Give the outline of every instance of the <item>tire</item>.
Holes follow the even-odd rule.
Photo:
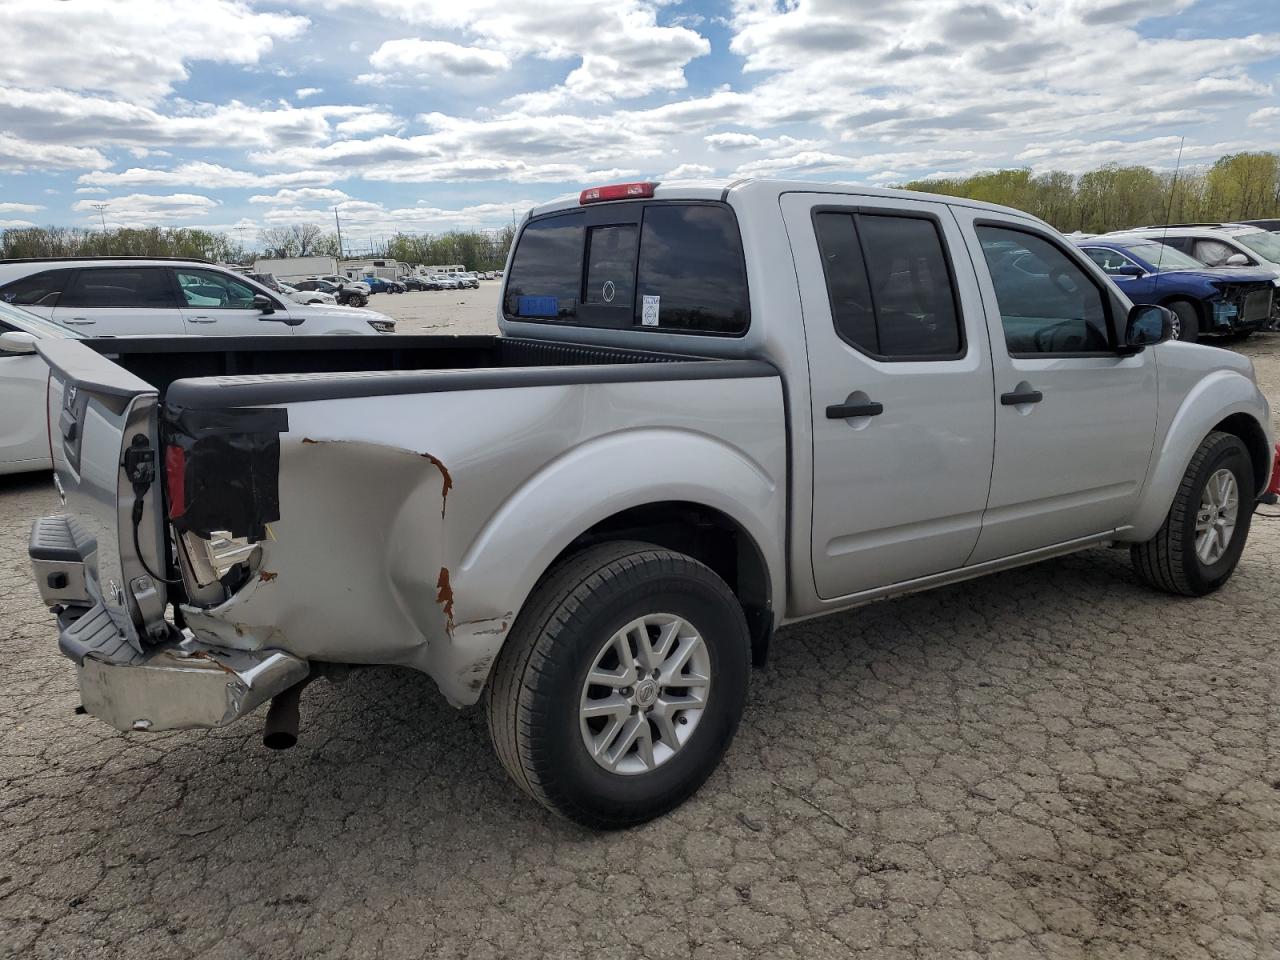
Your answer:
[[[1217,590],[1231,577],[1246,543],[1254,505],[1254,484],[1251,460],[1246,446],[1235,436],[1216,431],[1209,434],[1194,454],[1175,495],[1173,503],[1162,527],[1152,539],[1131,548],[1131,558],[1138,575],[1150,585],[1166,592],[1188,596],[1202,596]],[[1197,525],[1207,484],[1223,470],[1229,471],[1235,481],[1238,497],[1234,526],[1225,549],[1216,559],[1206,563],[1197,551]]]
[[[590,828],[617,829],[642,823],[674,809],[697,790],[720,762],[735,734],[746,701],[751,645],[742,608],[726,584],[710,568],[687,556],[641,542],[613,542],[590,547],[562,562],[543,579],[521,611],[501,652],[484,697],[493,748],[510,776],[528,795],[554,812]],[[651,707],[631,706],[615,744],[621,744],[630,723],[644,727],[651,739],[647,761],[639,738],[612,770],[588,748],[589,724],[613,720],[586,720],[580,713],[590,692],[623,695],[587,683],[588,671],[605,669],[603,657],[626,626],[659,615],[673,615],[700,637],[704,650],[703,668],[709,671],[703,707],[664,721],[670,735],[691,727],[686,739],[663,759],[655,760],[658,750],[668,750],[656,716],[674,690],[664,687]],[[658,688],[646,672],[632,690],[637,698]],[[690,641],[682,636],[669,650]],[[637,650],[630,637],[621,642]]]
[[[1167,306],[1175,315],[1177,319],[1177,328],[1175,332],[1175,339],[1194,343],[1198,341],[1200,331],[1199,314],[1194,304],[1184,300],[1171,301]]]

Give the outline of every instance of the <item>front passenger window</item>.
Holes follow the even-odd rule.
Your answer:
[[[248,309],[253,307],[255,289],[229,276],[211,271],[178,268],[175,272],[187,306],[192,307],[220,309]]]
[[[1110,352],[1113,348],[1108,325],[1108,313],[1103,291],[1068,254],[1044,238],[1025,231],[979,225],[977,231],[996,294],[1008,351],[1012,355]]]

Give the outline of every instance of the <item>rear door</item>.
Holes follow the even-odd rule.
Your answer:
[[[1117,350],[1127,307],[1088,266],[1082,252],[1034,222],[956,206],[978,274],[990,332],[997,398],[995,455],[989,502],[972,564],[1108,533],[1128,521],[1144,482],[1154,441],[1157,399],[1155,355],[1151,349],[1126,357]]]
[[[290,335],[294,328],[287,323],[289,313],[283,298],[271,297],[277,306],[274,314],[264,314],[254,303],[254,298],[261,291],[230,274],[202,268],[179,266],[172,270],[181,299],[181,311],[187,333],[194,335],[247,336]]]
[[[52,320],[88,336],[109,336],[142,335],[170,336],[183,334],[184,328],[175,293],[165,267],[121,265],[78,268],[69,279],[52,313]]]
[[[977,541],[990,483],[993,448],[993,395],[988,341],[976,279],[956,223],[944,205],[921,201],[795,193],[780,198],[797,271],[811,378],[813,455],[812,557],[817,595],[827,600],[963,567]]]
[[[48,370],[43,360],[33,353],[9,353],[0,348],[0,473],[47,468],[49,464],[49,440],[45,408]],[[25,332],[19,328],[0,320],[0,332]]]

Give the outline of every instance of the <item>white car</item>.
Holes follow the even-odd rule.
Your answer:
[[[1225,224],[1158,225],[1113,232],[1154,239],[1191,256],[1201,263],[1215,267],[1260,267],[1276,275],[1276,285],[1280,287],[1280,234],[1250,224],[1224,223]]]
[[[333,306],[337,304],[336,296],[320,290],[300,290],[286,283],[278,283],[280,291],[295,302],[306,305],[326,305]]]
[[[337,306],[300,304],[248,277],[204,261],[149,258],[68,258],[0,262],[0,299],[89,336],[134,336],[214,335],[229,336],[364,334],[395,333],[395,320],[377,312]]]
[[[462,286],[462,282],[453,275],[441,274],[430,276],[429,280],[437,285],[442,289],[457,289]]]
[[[46,410],[48,367],[35,352],[35,342],[42,339],[78,338],[78,334],[64,329],[24,310],[0,302],[0,474],[50,469],[51,464]]]
[[[342,286],[359,292],[367,298],[371,293],[371,288],[369,284],[363,281],[353,279],[336,274],[334,275],[321,275],[312,277],[308,279],[325,281],[336,286]]]

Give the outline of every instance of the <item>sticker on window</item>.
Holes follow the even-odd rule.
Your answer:
[[[555,318],[559,316],[559,305],[558,298],[553,296],[519,296],[517,300],[517,315],[522,317]]]
[[[644,295],[642,303],[642,316],[641,321],[644,326],[659,326],[660,296],[656,295]]]

